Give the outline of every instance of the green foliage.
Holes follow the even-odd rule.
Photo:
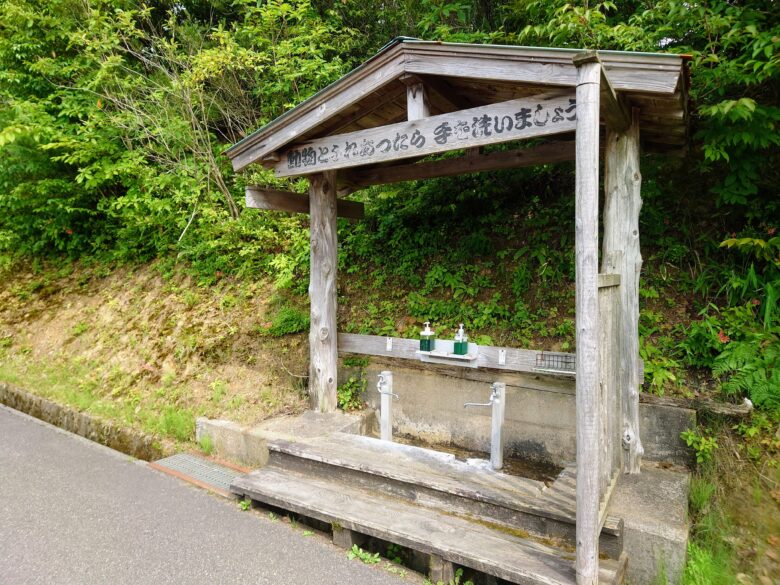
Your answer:
[[[713,453],[718,446],[715,436],[709,436],[705,434],[701,434],[695,430],[688,430],[681,433],[681,437],[689,447],[693,448],[696,454],[696,461],[700,464],[707,463],[712,459]]]
[[[213,453],[214,447],[213,441],[210,435],[204,434],[198,442],[198,445],[203,453],[208,456]]]
[[[309,313],[292,306],[283,306],[273,317],[270,323],[264,332],[273,337],[279,337],[290,334],[299,333],[308,330],[310,321]]]
[[[347,552],[348,559],[352,560],[357,558],[366,564],[376,564],[380,562],[380,557],[379,553],[372,553],[365,551],[356,544]]]
[[[726,376],[721,388],[727,395],[748,396],[756,406],[780,411],[780,325],[766,330],[748,332],[743,340],[730,342],[714,361],[713,374],[717,376]]]
[[[246,498],[239,500],[238,504],[237,504],[239,508],[243,511],[248,511],[251,507],[251,500],[247,498]]]
[[[366,376],[362,366],[356,374],[351,375],[345,383],[337,387],[337,399],[339,408],[345,411],[358,410],[364,408],[364,395],[367,384]]]

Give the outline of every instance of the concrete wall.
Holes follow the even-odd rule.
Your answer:
[[[506,416],[504,429],[507,454],[561,465],[575,460],[575,425],[576,419],[574,381],[566,378],[421,364],[407,360],[373,359],[365,369],[367,377],[366,401],[375,409],[380,405],[376,386],[378,373],[387,368],[393,372],[394,390],[401,398],[394,402],[394,432],[417,436],[432,443],[451,443],[474,450],[489,451],[491,413],[489,408],[463,408],[464,402],[487,402],[490,394],[490,384],[495,381],[505,382],[507,386]],[[680,433],[695,424],[695,411],[675,407],[640,404],[640,430],[646,458],[683,465],[690,463],[690,452],[680,438]],[[340,368],[341,384],[353,373],[347,368]]]

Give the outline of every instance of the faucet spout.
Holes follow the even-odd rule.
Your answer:
[[[471,407],[492,407],[493,403],[493,401],[491,397],[491,401],[486,403],[474,403],[468,402],[463,404],[464,408]]]

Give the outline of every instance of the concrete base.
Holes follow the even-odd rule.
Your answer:
[[[372,413],[367,411],[356,414],[346,414],[341,412],[329,413],[320,413],[313,411],[307,411],[297,416],[287,416],[271,419],[253,427],[247,427],[225,420],[213,420],[202,417],[196,420],[196,440],[200,441],[205,435],[210,437],[216,454],[227,459],[233,460],[250,467],[262,467],[267,463],[269,455],[266,442],[275,439],[296,439],[318,436],[340,431],[355,434],[366,434]]]
[[[575,460],[576,450],[576,406],[573,380],[568,378],[500,371],[476,370],[373,358],[366,368],[367,384],[366,401],[375,409],[379,409],[379,395],[375,390],[379,371],[390,369],[394,379],[393,391],[400,396],[393,404],[393,431],[397,434],[414,436],[432,444],[453,444],[467,449],[490,452],[491,409],[463,409],[464,402],[487,402],[492,382],[506,382],[506,399],[504,433],[505,455],[546,462],[562,466]],[[679,466],[691,464],[691,451],[680,438],[680,433],[695,426],[695,411],[684,408],[640,403],[640,430],[646,459],[669,462]],[[347,378],[351,372],[346,368],[340,368],[339,376]]]
[[[645,462],[640,475],[622,475],[611,498],[607,514],[624,519],[623,539],[625,551],[629,557],[627,579],[631,585],[649,585],[656,583],[658,575],[665,574],[670,585],[681,584],[685,565],[689,530],[688,519],[688,497],[691,475],[684,469],[665,469]]]

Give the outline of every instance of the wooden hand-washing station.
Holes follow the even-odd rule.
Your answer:
[[[592,585],[599,581],[599,514],[619,473],[638,473],[643,452],[638,430],[639,353],[638,348],[638,282],[641,265],[638,225],[641,204],[640,140],[645,151],[676,152],[686,145],[687,79],[684,57],[674,55],[438,43],[399,38],[354,71],[232,147],[228,152],[236,171],[256,162],[274,170],[278,177],[310,177],[309,197],[255,187],[246,190],[249,207],[311,213],[311,271],[310,392],[315,409],[326,412],[336,408],[338,350],[353,351],[352,336],[337,334],[337,216],[361,217],[362,206],[338,198],[371,185],[575,160],[576,170],[576,354],[572,375],[576,377],[576,583]],[[500,370],[505,367],[539,368],[538,352],[484,347],[476,358],[463,363]],[[539,143],[529,148],[484,153],[481,147],[533,138]],[[603,239],[599,244],[599,156],[604,151]],[[425,160],[429,155],[463,150],[460,158]],[[393,340],[393,351],[407,352],[405,340]],[[529,577],[525,582],[554,582]],[[383,338],[377,341],[381,350],[388,342]],[[603,145],[599,127],[605,127]]]

